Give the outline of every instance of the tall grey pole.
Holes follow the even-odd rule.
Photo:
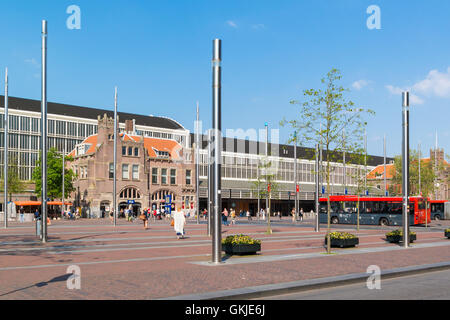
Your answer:
[[[42,70],[41,79],[41,118],[42,160],[41,164],[42,170],[42,193],[41,191],[42,199],[42,214],[41,219],[42,227],[41,226],[42,237],[41,238],[43,243],[47,243],[47,21],[42,19],[42,55],[41,72]]]
[[[417,195],[421,196],[421,145],[419,141],[418,150],[418,173],[419,177],[418,182],[419,191],[418,189],[419,194]]]
[[[384,135],[384,142],[383,146],[384,152],[384,196],[387,196],[387,183],[386,160],[386,135]]]
[[[439,199],[438,198],[438,190],[437,183],[438,165],[437,153],[438,147],[438,138],[437,131],[436,129],[435,148],[435,168],[434,167],[435,176],[434,186],[435,192],[435,200]]]
[[[62,209],[61,213],[63,216],[64,212],[64,208],[65,190],[65,143],[63,147],[62,160]]]
[[[212,223],[213,219],[212,214],[213,208],[212,204],[213,200],[213,177],[212,175],[213,173],[211,157],[211,146],[212,140],[211,136],[211,131],[209,128],[208,130],[207,159],[208,182],[208,193],[207,191],[208,197],[207,209],[208,215],[208,226],[207,230],[208,232],[208,236],[212,236]]]
[[[297,221],[299,217],[298,211],[297,194],[297,141],[296,130],[294,133],[294,180],[295,204],[295,220]]]
[[[403,118],[402,151],[402,180],[403,202],[403,239],[404,247],[407,248],[409,247],[409,187],[409,92],[407,91],[402,93]]]
[[[315,220],[315,231],[318,232],[320,231],[319,218],[319,144],[316,144],[315,159],[315,213],[316,211]]]
[[[7,198],[8,192],[8,136],[9,126],[8,103],[8,70],[6,67],[5,82],[5,91],[4,118],[4,209],[4,228],[6,229],[8,226],[8,214],[7,216],[8,202]]]
[[[114,137],[113,160],[114,164],[113,177],[113,222],[115,227],[117,224],[117,192],[116,187],[117,179],[116,175],[117,167],[117,137],[119,132],[117,122],[117,99],[118,95],[117,90],[117,86],[115,87],[114,110]]]
[[[214,226],[212,250],[213,250],[212,257],[212,263],[221,263],[221,181],[221,141],[222,137],[221,132],[221,39],[213,39],[213,58],[212,62],[213,72],[213,115],[214,145],[213,151],[214,159],[214,167],[213,174],[214,180],[213,184],[214,194]]]
[[[345,129],[343,129],[343,177],[344,193],[345,196],[346,192],[346,148],[345,143],[346,139],[345,134]]]
[[[267,122],[265,123],[266,135],[265,153],[266,159],[265,167],[264,171],[266,176],[266,180],[267,180],[267,176],[268,154],[268,124]],[[269,194],[268,189],[268,184],[266,187],[267,194],[266,192],[266,213],[270,220],[270,215],[268,201]]]
[[[195,163],[196,169],[196,206],[197,224],[201,223],[200,222],[200,210],[199,205],[200,207],[199,194],[199,184],[200,186],[199,179],[199,156],[200,142],[199,135],[200,137],[199,128],[199,104],[197,100],[197,115],[196,120],[197,118],[196,133],[196,156],[195,154],[196,161],[196,165]]]
[[[367,137],[366,130],[364,130],[364,181],[365,195],[367,195],[367,159]]]
[[[259,169],[260,163],[259,159],[259,155],[258,154],[257,163],[257,179],[258,183],[257,188],[257,195],[258,199],[257,206],[257,213],[256,215],[259,222],[260,216],[260,212],[261,208],[260,201],[260,184]]]

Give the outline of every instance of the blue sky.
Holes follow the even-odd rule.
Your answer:
[[[212,39],[222,38],[222,127],[237,129],[263,128],[265,121],[272,128],[279,128],[279,120],[295,117],[295,107],[289,104],[290,100],[301,99],[303,90],[320,87],[320,79],[332,68],[339,68],[343,75],[342,85],[352,90],[347,96],[358,105],[376,110],[376,115],[368,119],[368,150],[370,154],[383,155],[383,134],[387,136],[387,153],[389,157],[401,153],[401,90],[411,89],[411,148],[416,148],[420,140],[423,153],[434,147],[436,129],[440,146],[450,153],[449,109],[450,105],[450,42],[448,36],[450,29],[450,2],[441,0],[419,1],[344,0],[292,1],[208,0],[172,1],[23,1],[1,1],[0,8],[0,28],[2,32],[0,47],[0,82],[3,94],[4,69],[8,66],[10,79],[9,92],[11,96],[40,99],[41,19],[48,20],[48,101],[93,107],[113,109],[114,85],[119,87],[119,111],[168,116],[178,121],[192,131],[194,127],[196,100],[200,105],[201,118],[207,127],[211,122],[211,69]],[[74,4],[81,8],[81,30],[70,30],[66,27],[67,7]],[[368,30],[366,22],[370,15],[365,11],[372,3],[381,9],[381,30]],[[281,143],[287,142],[290,129],[280,128]]]

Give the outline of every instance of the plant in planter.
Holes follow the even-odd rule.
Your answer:
[[[450,229],[446,229],[445,231],[445,235],[449,240],[450,238]]]
[[[386,240],[391,243],[398,243],[402,241],[403,239],[403,233],[402,229],[398,229],[390,232],[386,233]],[[410,231],[409,234],[409,238],[411,243],[415,241],[417,237],[416,238],[416,233]]]
[[[231,255],[234,254],[255,254],[256,252],[261,250],[261,241],[252,238],[246,235],[240,234],[238,235],[233,235],[229,236],[222,240],[222,250]]]
[[[352,234],[345,232],[331,232],[330,235],[330,241],[331,247],[339,247],[343,248],[348,247],[353,247],[358,244],[359,244],[359,238],[356,236]],[[325,245],[327,245],[327,234],[325,237]]]

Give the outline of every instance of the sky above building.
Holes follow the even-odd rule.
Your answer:
[[[450,2],[441,0],[419,1],[356,1],[352,0],[328,1],[252,1],[248,0],[208,1],[81,1],[25,1],[1,1],[0,8],[0,82],[3,95],[4,69],[9,69],[9,96],[40,99],[41,20],[48,20],[48,101],[98,108],[114,109],[114,86],[118,86],[120,111],[148,115],[166,116],[175,119],[188,129],[194,130],[197,100],[204,129],[211,125],[212,111],[212,39],[222,39],[222,129],[262,129],[266,121],[271,129],[279,129],[280,143],[286,143],[293,129],[279,126],[279,120],[299,117],[298,108],[290,104],[290,100],[302,100],[304,89],[321,88],[321,79],[333,68],[339,69],[343,76],[341,84],[350,90],[347,95],[356,105],[372,109],[377,113],[367,119],[368,154],[383,155],[383,136],[387,135],[387,156],[401,154],[402,130],[401,90],[411,90],[410,147],[416,150],[419,143],[424,154],[434,147],[437,133],[439,146],[450,153],[450,61],[449,56]],[[373,15],[366,11],[371,4],[380,7],[380,29],[368,29],[367,21]],[[80,10],[80,29],[68,29],[67,22],[74,14],[66,8],[75,4]]]

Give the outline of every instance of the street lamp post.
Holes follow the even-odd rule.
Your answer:
[[[403,202],[403,239],[404,247],[407,248],[409,247],[409,185],[409,92],[407,91],[402,93],[402,104],[403,108],[402,113],[403,126],[402,141],[402,180]]]
[[[200,206],[199,195],[199,184],[200,186],[199,179],[199,147],[200,149],[199,142],[200,144],[199,135],[199,105],[197,100],[197,110],[196,137],[196,156],[195,154],[196,162],[195,166],[196,168],[196,198],[197,224],[201,223],[200,222],[200,211],[199,204]]]
[[[214,145],[213,151],[214,159],[213,168],[214,166],[213,175],[214,179],[213,183],[214,211],[214,227],[212,249],[212,262],[217,264],[221,262],[221,194],[221,141],[222,137],[221,132],[221,39],[213,39],[213,58],[212,62],[213,72],[213,115]]]
[[[65,190],[65,143],[63,147],[62,160],[62,209],[61,213],[64,217],[64,208]]]
[[[267,179],[267,175],[268,157],[268,124],[266,121],[265,125],[266,133],[266,140],[265,149],[266,161],[267,161],[265,165],[264,172],[266,176],[266,181]],[[269,192],[267,192],[266,195],[266,213],[269,219],[270,219],[269,205],[268,202]],[[266,187],[266,190],[268,190],[268,184]]]
[[[211,130],[209,129],[208,131],[207,158],[208,183],[208,193],[207,191],[208,197],[207,211],[208,213],[208,226],[207,230],[208,232],[208,236],[212,236],[212,223],[213,219],[212,212],[213,208],[212,204],[213,200],[213,187],[212,189],[213,183],[213,171],[211,157],[211,144],[212,140],[211,136]]]
[[[386,135],[384,135],[384,167],[384,196],[387,196],[387,180],[386,163]]]
[[[319,144],[316,144],[315,159],[315,209],[316,213],[315,218],[315,231],[318,232],[320,231],[319,218]]]
[[[297,187],[297,139],[296,130],[294,133],[294,185],[295,191],[294,189],[295,195],[295,220],[298,221],[299,216],[298,212]]]
[[[42,203],[41,230],[41,238],[43,243],[47,243],[47,21],[42,19],[42,52],[41,75],[41,132],[42,160],[41,164],[42,170],[41,178],[42,198],[41,205]]]
[[[7,212],[8,206],[7,193],[8,195],[8,141],[9,121],[8,116],[9,118],[8,111],[8,70],[6,67],[5,82],[5,94],[4,113],[5,111],[4,118],[4,207],[4,228],[6,229],[8,226],[7,220],[8,218]]]
[[[117,202],[116,195],[117,193],[116,188],[117,176],[116,178],[117,164],[117,137],[118,133],[117,114],[117,97],[118,95],[117,90],[117,86],[115,87],[114,110],[114,143],[113,160],[114,164],[113,177],[113,223],[115,227],[117,224]]]

